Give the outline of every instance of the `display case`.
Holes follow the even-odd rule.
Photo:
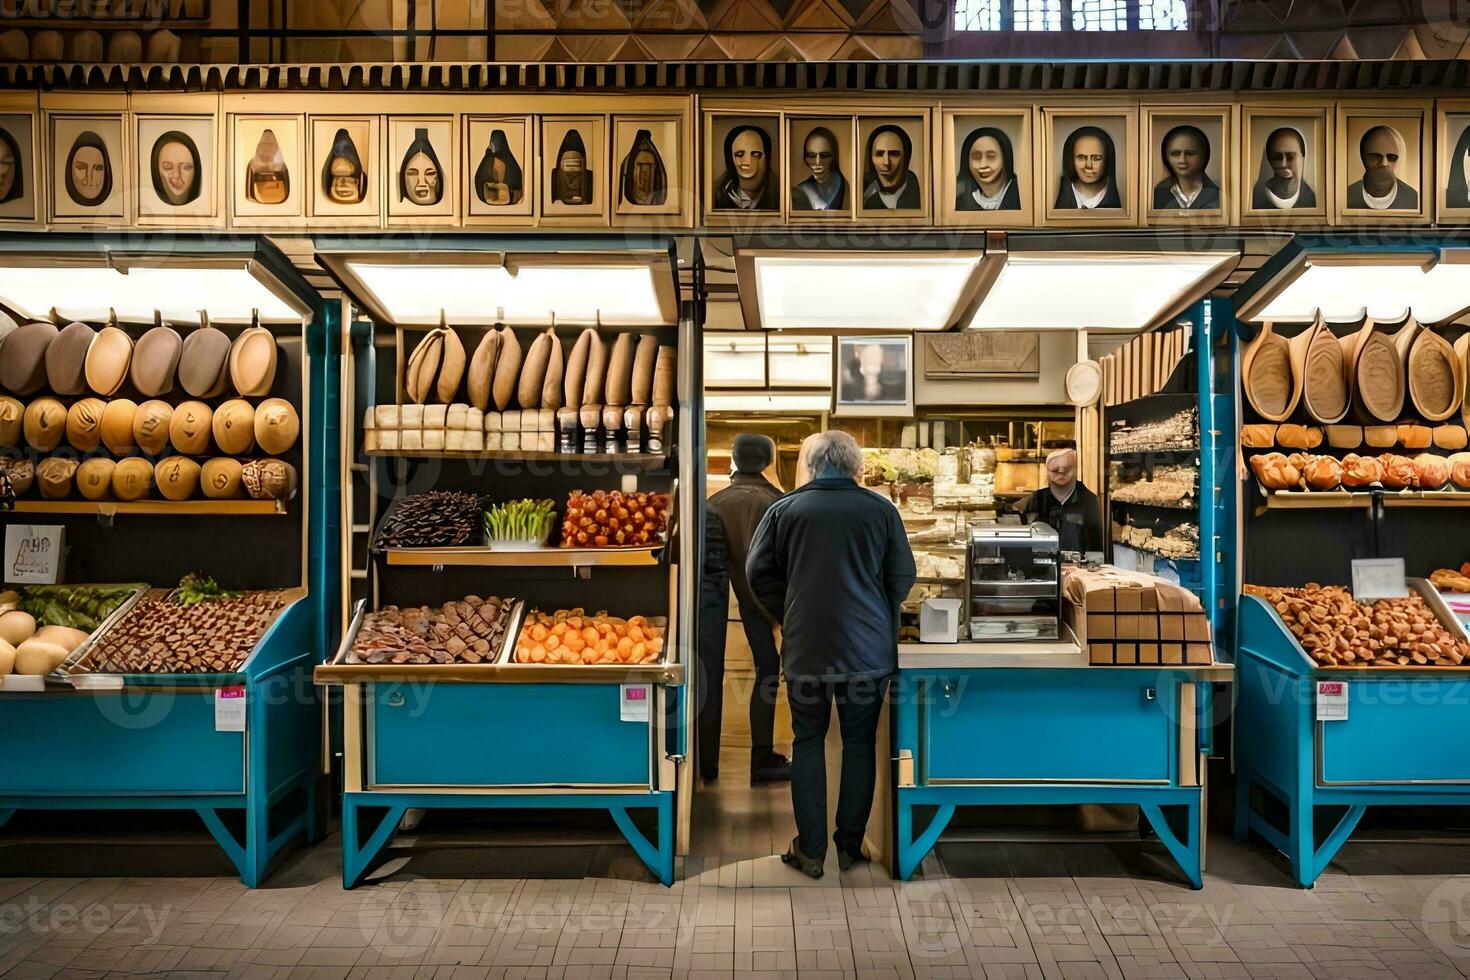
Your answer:
[[[967,553],[968,628],[970,640],[1054,640],[1060,637],[1060,555],[1057,531],[1038,521],[1025,526],[978,522],[970,526]]]

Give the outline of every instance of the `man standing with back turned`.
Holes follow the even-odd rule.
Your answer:
[[[746,566],[751,592],[783,627],[783,656],[794,729],[792,796],[798,834],[781,860],[813,878],[821,878],[827,848],[825,739],[835,702],[844,746],[834,840],[841,869],[863,859],[862,842],[874,795],[876,730],[889,679],[896,672],[899,607],[915,581],[915,565],[899,514],[890,502],[863,488],[857,480],[862,470],[861,449],[849,434],[833,430],[809,437],[802,447],[801,469],[812,479],[772,505],[755,533]]]

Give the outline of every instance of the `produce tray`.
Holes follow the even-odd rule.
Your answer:
[[[669,618],[665,616],[647,617],[651,620],[662,620],[662,627],[665,631],[665,646],[658,660],[649,663],[609,665],[575,664],[520,663],[513,660],[516,643],[524,620],[523,616],[514,633],[509,636],[499,664],[503,668],[510,671],[520,671],[527,670],[546,671],[550,677],[558,677],[568,672],[574,674],[594,670],[607,670],[622,671],[646,669],[655,669],[662,670],[667,661],[670,647],[668,632],[670,624]],[[526,609],[527,615],[532,610]]]
[[[352,619],[335,654],[329,662],[316,668],[316,682],[321,683],[343,683],[349,681],[387,681],[409,679],[465,680],[493,670],[504,661],[517,636],[526,611],[524,600],[508,597],[513,604],[501,646],[490,660],[481,663],[427,664],[361,664],[349,662],[350,654],[367,615],[366,600],[358,600]]]
[[[120,585],[134,585],[133,592],[88,635],[56,669],[45,675],[36,675],[36,681],[4,685],[5,678],[0,678],[0,686],[10,692],[43,690],[45,683],[67,683],[68,671],[82,659],[96,640],[132,608],[148,590],[149,586],[132,583],[87,583],[69,584],[73,588],[116,588]],[[24,677],[29,675],[12,675],[6,677]]]

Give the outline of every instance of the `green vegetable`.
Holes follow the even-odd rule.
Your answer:
[[[486,538],[490,540],[528,540],[543,541],[547,539],[556,520],[555,503],[549,499],[524,499],[494,505],[484,512]]]
[[[205,576],[201,573],[191,573],[181,579],[174,599],[182,606],[190,607],[209,601],[238,597],[242,592],[223,590],[212,577]]]
[[[92,632],[96,630],[106,618],[129,598],[141,586],[135,585],[82,586],[38,586],[25,586],[21,591],[21,609],[33,616],[39,625],[57,625]]]

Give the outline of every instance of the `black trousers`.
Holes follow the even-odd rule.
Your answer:
[[[723,700],[723,682],[728,612],[728,579],[706,576],[702,585],[699,619],[699,660],[701,668],[700,702],[696,715],[701,778],[712,779],[718,776]],[[756,684],[751,694],[749,718],[752,741],[752,765],[762,765],[773,752],[775,713],[780,680],[780,658],[770,624],[759,611],[740,603],[739,611],[746,638],[753,655]]]
[[[832,708],[835,703],[843,744],[836,824],[832,838],[838,847],[856,855],[860,850],[874,795],[876,774],[876,731],[889,680],[856,679],[839,682],[787,677],[789,699],[795,737],[792,762],[792,789],[793,807],[802,853],[821,861],[826,855],[827,802],[825,744]]]

